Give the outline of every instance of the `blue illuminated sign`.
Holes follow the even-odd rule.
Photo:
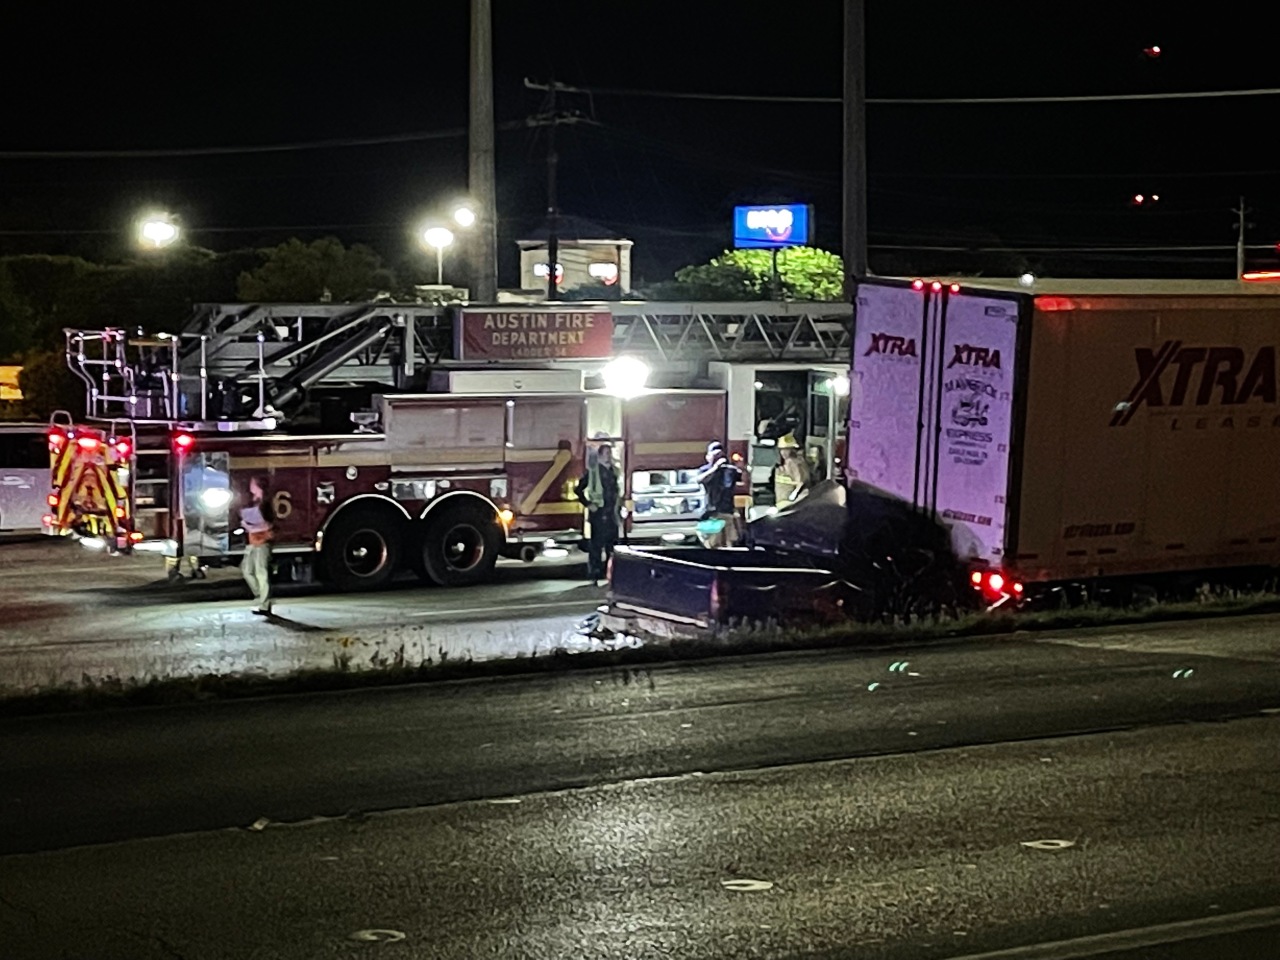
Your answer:
[[[769,206],[737,206],[734,210],[734,247],[739,248],[777,248],[808,245],[811,237],[812,221],[811,206],[800,204]]]

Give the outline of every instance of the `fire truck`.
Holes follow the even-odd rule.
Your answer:
[[[575,491],[589,444],[611,440],[624,482],[625,535],[634,542],[690,540],[705,505],[694,475],[709,439],[728,438],[735,458],[749,467],[739,503],[749,506],[771,437],[758,437],[756,412],[771,376],[804,385],[798,401],[782,402],[829,466],[841,453],[830,427],[845,418],[808,409],[813,383],[830,386],[837,365],[794,371],[785,362],[690,361],[691,351],[670,351],[669,314],[629,315],[626,307],[463,311],[392,304],[365,305],[240,305],[202,308],[179,334],[67,330],[67,363],[87,386],[86,422],[56,415],[50,427],[51,485],[46,530],[114,551],[155,551],[168,557],[172,577],[240,561],[246,541],[238,520],[252,478],[259,478],[275,520],[273,553],[279,575],[302,580],[317,576],[344,590],[376,589],[406,568],[437,584],[460,585],[486,580],[500,556],[530,560],[546,549],[572,547],[584,537],[585,519]],[[578,334],[554,330],[565,317],[580,324],[588,313],[609,333],[582,357],[561,349]],[[621,351],[635,369],[644,356],[658,372],[653,386],[609,381],[609,354]],[[550,357],[524,354],[535,333],[521,334],[520,325],[551,329]],[[485,357],[472,327],[488,332],[509,356]],[[639,327],[650,330],[655,351],[633,337]]]

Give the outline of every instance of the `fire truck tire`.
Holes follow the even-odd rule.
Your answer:
[[[441,586],[460,586],[481,582],[490,578],[502,545],[500,526],[492,511],[478,505],[459,507],[428,516],[422,532],[421,563],[429,580]]]
[[[395,518],[372,510],[361,509],[339,514],[325,533],[322,558],[325,578],[341,591],[348,592],[376,590],[387,585],[396,574],[401,552],[401,531]]]

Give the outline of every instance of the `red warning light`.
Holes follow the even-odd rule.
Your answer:
[[[99,442],[96,438],[89,436],[85,436],[78,438],[77,443],[79,447],[85,450],[92,450],[98,448]]]
[[[931,290],[936,293],[942,291],[942,284],[938,281],[934,281],[931,286]]]
[[[125,440],[120,440],[115,443],[115,449],[120,457],[126,457],[130,454],[131,448],[130,443]]]
[[[58,506],[59,500],[59,495],[56,493],[50,493],[46,499],[49,506],[54,507]]]
[[[1242,274],[1241,279],[1245,281],[1253,282],[1280,281],[1280,271],[1263,270],[1265,271],[1252,271]]]
[[[923,290],[924,284],[923,280],[919,279],[913,280],[912,286],[914,290],[919,291]]]
[[[52,526],[54,523],[54,516],[47,514],[42,517],[42,524],[45,526]]]
[[[1000,573],[992,573],[988,575],[987,582],[989,588],[994,592],[998,592],[1002,591],[1005,584],[1005,579]]]
[[[949,288],[950,293],[954,295],[960,293],[960,285],[957,283],[952,283]]]
[[[185,452],[194,446],[195,439],[192,435],[185,433],[179,433],[173,437],[173,443],[176,449],[180,452]]]
[[[1151,59],[1155,59],[1160,57],[1162,53],[1162,48],[1158,45],[1153,45],[1143,49],[1144,55]]]
[[[48,436],[51,446],[55,448],[60,447],[67,437],[60,431],[51,431]]]

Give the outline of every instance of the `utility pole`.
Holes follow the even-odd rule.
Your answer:
[[[562,115],[558,110],[557,92],[577,92],[573,88],[557,83],[553,79],[547,84],[536,83],[526,78],[523,85],[528,89],[548,92],[547,110],[527,120],[529,126],[546,126],[550,128],[548,132],[547,173],[548,263],[547,300],[558,299],[555,265],[559,254],[559,213],[557,189],[558,154],[556,147],[556,127],[563,123],[594,123],[595,121],[577,111],[566,112]]]
[[[471,0],[470,103],[469,128],[469,192],[476,209],[476,221],[473,242],[473,278],[472,299],[481,303],[492,303],[497,301],[497,210],[494,141],[492,34],[491,0]]]
[[[865,0],[845,0],[844,39],[844,102],[843,244],[846,297],[852,297],[856,278],[866,275],[868,270],[865,109]]]
[[[558,156],[556,150],[556,129],[557,125],[556,102],[557,85],[552,77],[549,87],[549,113],[551,120],[548,133],[547,174],[547,210],[548,230],[547,301],[559,299],[556,276],[559,250],[558,223],[557,174]]]
[[[1238,220],[1236,255],[1236,279],[1240,280],[1243,276],[1245,271],[1245,257],[1246,247],[1245,242],[1246,216],[1249,211],[1246,207],[1244,198],[1242,195],[1239,199],[1239,206],[1232,211],[1237,214]]]

